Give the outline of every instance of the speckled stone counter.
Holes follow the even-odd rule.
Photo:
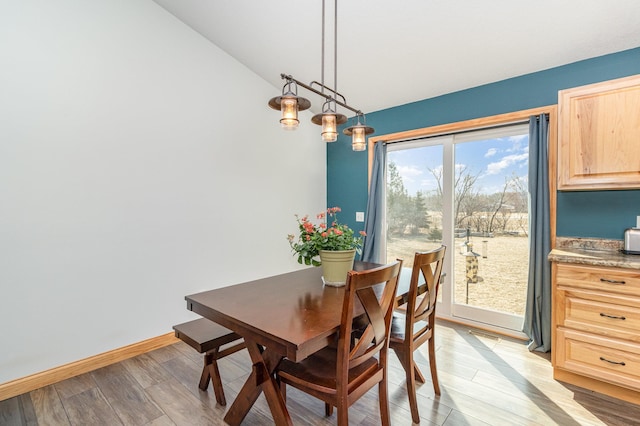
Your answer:
[[[549,253],[548,258],[551,262],[559,262],[597,266],[616,267],[634,269],[640,269],[640,255],[628,255],[620,252],[624,245],[622,240],[589,239],[581,238],[577,238],[557,237],[556,242],[556,248]]]

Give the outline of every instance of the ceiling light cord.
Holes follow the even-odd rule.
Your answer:
[[[321,90],[324,94],[325,82],[325,13],[326,15],[325,8],[325,0],[322,0],[322,14],[321,27],[322,25],[321,32],[322,39],[321,46]]]
[[[334,3],[334,90],[336,94],[338,89],[337,82],[337,27],[337,0],[335,0]]]

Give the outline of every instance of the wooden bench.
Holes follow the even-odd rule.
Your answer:
[[[206,392],[210,381],[212,382],[216,400],[221,405],[226,405],[226,401],[217,362],[219,359],[245,348],[244,341],[228,346],[221,350],[222,345],[228,345],[243,338],[234,332],[216,323],[205,318],[195,320],[173,326],[176,338],[177,337],[195,349],[200,353],[204,353],[204,366],[199,384],[199,388]]]

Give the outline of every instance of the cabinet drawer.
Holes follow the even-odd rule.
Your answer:
[[[558,286],[566,286],[584,289],[595,290],[617,294],[625,294],[633,296],[640,297],[640,270],[574,265],[558,264],[557,269],[556,281]]]
[[[630,340],[640,344],[640,308],[594,300],[597,296],[588,293],[567,291],[564,295],[564,314],[559,319],[559,325],[574,329],[586,331],[612,337]]]
[[[615,339],[610,339],[564,328],[558,328],[556,338],[557,351],[556,358],[557,367],[583,375],[632,389],[640,390],[640,345]]]

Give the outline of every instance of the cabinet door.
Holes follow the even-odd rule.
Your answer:
[[[559,91],[560,122],[559,127],[558,174],[558,190],[614,189],[640,188],[640,75]]]

